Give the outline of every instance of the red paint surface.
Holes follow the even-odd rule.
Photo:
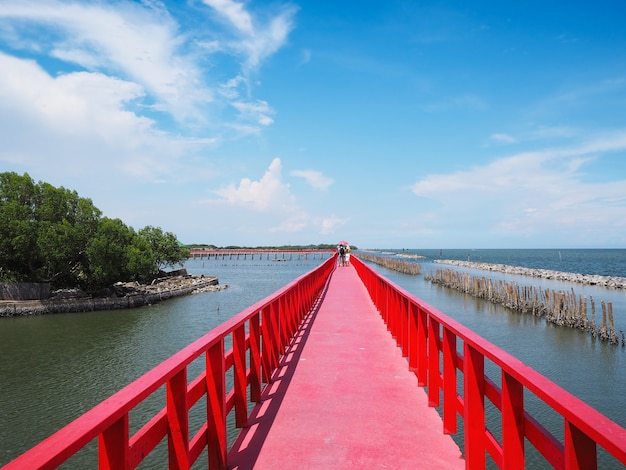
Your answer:
[[[229,453],[228,468],[282,469],[381,468],[409,469],[422,468],[466,468],[459,449],[450,436],[444,435],[442,421],[435,409],[429,407],[425,391],[417,386],[417,380],[375,308],[353,267],[342,267],[335,271],[324,299],[318,310],[313,312],[274,376],[275,382],[263,392],[263,401],[253,412],[245,428]]]

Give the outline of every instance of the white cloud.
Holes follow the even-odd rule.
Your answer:
[[[213,26],[182,32],[177,22],[159,1],[144,2],[88,3],[73,1],[42,0],[0,3],[0,18],[5,23],[0,31],[2,41],[14,49],[32,54],[52,57],[59,60],[59,75],[75,71],[96,72],[136,84],[141,90],[130,110],[138,114],[163,113],[174,118],[188,133],[208,124],[214,129],[234,123],[217,115],[216,111],[227,110],[230,104],[240,111],[236,124],[244,124],[251,119],[256,125],[267,126],[273,123],[273,110],[267,102],[254,99],[251,95],[249,73],[285,44],[292,27],[295,10],[291,6],[283,7],[274,14],[265,8],[257,9],[254,14],[247,10],[245,3],[228,0],[205,0],[205,4],[227,20],[228,27],[234,30],[236,39],[224,42],[227,35],[223,29]],[[220,59],[241,68],[221,87],[213,75],[214,67],[208,57],[219,52]],[[34,30],[41,39],[36,42],[29,39]]]
[[[295,170],[291,172],[292,177],[293,176],[304,178],[307,183],[314,188],[322,191],[326,191],[330,185],[334,183],[333,179],[322,174],[321,172],[313,170]]]
[[[154,108],[166,111],[180,120],[192,119],[203,120],[203,114],[198,107],[212,100],[212,92],[201,82],[201,71],[196,65],[192,56],[186,56],[180,50],[184,39],[178,35],[177,26],[173,19],[163,10],[126,2],[114,5],[48,1],[24,2],[0,5],[0,17],[10,20],[16,20],[16,30],[21,23],[36,25],[42,33],[50,37],[48,51],[41,51],[51,56],[89,71],[98,71],[120,75],[135,82],[154,98]],[[38,45],[47,43],[42,41]]]
[[[78,72],[59,76],[55,78],[51,77],[32,61],[21,60],[0,53],[0,66],[4,72],[0,76],[0,95],[3,103],[0,112],[9,107],[18,115],[27,113],[33,119],[56,132],[69,135],[87,133],[107,135],[111,132],[117,132],[124,126],[132,126],[135,131],[146,131],[151,127],[152,121],[123,110],[125,104],[143,96],[143,90],[137,84],[114,78],[98,73]]]
[[[517,143],[518,141],[517,139],[507,134],[499,133],[495,133],[490,136],[491,139],[498,142],[505,143]]]
[[[258,227],[259,231],[267,230],[268,233],[277,234],[281,233],[288,234],[303,233],[309,235],[325,235],[333,233],[340,226],[346,223],[346,218],[342,219],[334,215],[328,216],[321,216],[311,213],[302,207],[291,192],[290,185],[282,180],[282,161],[276,157],[259,180],[254,180],[242,177],[238,185],[232,183],[222,188],[212,191],[221,198],[201,201],[201,203],[210,205],[213,211],[228,207],[233,213],[239,213],[238,218],[248,220],[252,217],[263,216],[263,221],[251,226]],[[303,172],[308,176],[313,173],[312,180],[318,184],[326,185],[325,178],[317,172]],[[268,226],[263,230],[261,226]]]
[[[322,220],[321,225],[321,234],[331,234],[335,232],[338,228],[347,223],[347,219],[338,217],[333,213],[331,216]]]
[[[212,41],[207,31],[221,39],[224,34],[214,23],[182,32],[176,20],[159,1],[86,2],[47,0],[25,0],[18,2],[0,2],[0,158],[4,168],[28,172],[35,177],[80,189],[85,177],[90,178],[93,198],[100,183],[105,187],[138,178],[143,183],[187,181],[214,174],[206,155],[206,149],[222,143],[226,136],[256,134],[273,123],[274,110],[266,101],[255,99],[238,55],[221,47],[220,40]],[[207,56],[218,51],[233,75],[220,86],[213,75],[215,68]],[[252,24],[267,30],[275,17],[260,7],[254,14],[246,13]]]
[[[485,165],[450,174],[434,174],[417,181],[412,188],[414,195],[435,200],[439,203],[436,223],[454,225],[469,230],[478,224],[483,230],[514,234],[548,232],[552,230],[571,231],[572,238],[595,227],[611,225],[624,220],[623,214],[626,207],[626,180],[596,182],[586,178],[586,169],[592,169],[595,161],[600,161],[604,153],[626,151],[626,131],[568,148],[555,148],[534,152],[523,153],[499,159]]]
[[[306,213],[298,213],[292,215],[283,221],[278,225],[274,227],[271,227],[269,231],[273,233],[296,233],[304,231],[310,224],[310,219]]]
[[[253,121],[260,125],[265,126],[271,125],[274,122],[271,116],[275,111],[269,106],[267,102],[260,100],[253,102],[243,102],[239,101],[233,103],[233,107],[238,110],[243,119],[247,121]]]
[[[232,26],[235,38],[226,46],[245,57],[245,69],[249,71],[256,68],[268,57],[284,45],[290,32],[293,28],[293,18],[297,9],[291,6],[284,7],[282,11],[271,18],[264,24],[254,18],[245,8],[243,3],[232,0],[202,0],[205,4],[213,9]]]
[[[187,142],[183,139],[172,139],[155,129],[152,120],[125,110],[126,105],[142,96],[144,90],[135,83],[109,77],[100,73],[79,72],[51,77],[34,62],[19,59],[0,53],[0,114],[2,145],[0,152],[0,161],[19,163],[32,171],[41,172],[44,167],[49,176],[64,174],[93,174],[94,168],[100,168],[97,175],[114,174],[118,177],[134,175],[157,180],[164,174],[168,174],[182,152],[198,145],[205,145],[209,142]]]
[[[275,158],[271,163],[268,169],[260,180],[254,182],[248,178],[242,178],[238,186],[231,183],[227,187],[213,191],[218,195],[222,197],[222,200],[217,202],[225,202],[231,205],[242,206],[249,208],[256,211],[266,211],[279,209],[283,210],[293,208],[294,206],[294,199],[290,191],[290,185],[282,182],[282,167],[280,158]]]
[[[204,0],[205,4],[213,8],[228,20],[236,29],[245,34],[250,35],[254,34],[254,30],[250,14],[244,9],[244,5],[235,1],[229,0]]]

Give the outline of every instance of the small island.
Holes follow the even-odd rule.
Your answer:
[[[61,289],[46,292],[45,286],[28,284],[0,284],[0,317],[36,315],[56,313],[64,313],[127,309],[156,304],[161,301],[185,295],[216,291],[226,289],[228,285],[220,285],[216,276],[188,275],[185,269],[181,269],[156,279],[149,284],[142,284],[136,281],[132,282],[119,282],[108,288],[101,289],[97,292],[89,293],[77,288]],[[33,293],[41,297],[33,300]]]
[[[189,249],[182,245],[173,233],[151,226],[136,230],[119,219],[105,217],[90,199],[79,197],[77,192],[43,182],[36,182],[27,174],[22,175],[12,172],[0,173],[0,317],[53,313],[119,309],[150,305],[159,301],[204,290],[214,290],[223,288],[214,276],[190,276],[185,269],[178,269],[189,257]]]

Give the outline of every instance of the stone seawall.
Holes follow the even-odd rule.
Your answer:
[[[102,310],[115,310],[131,308],[154,304],[163,300],[190,294],[223,289],[227,287],[219,285],[217,276],[182,276],[147,286],[133,284],[123,285],[124,290],[128,292],[122,296],[96,297],[52,298],[48,300],[0,301],[0,317],[35,315],[57,313],[84,312]]]
[[[621,289],[626,289],[626,278],[620,277],[581,274],[540,269],[528,268],[499,264],[453,260],[434,260],[435,263],[447,264],[457,266],[512,274],[529,276],[562,281],[573,282],[589,285],[593,285],[610,288]]]
[[[50,284],[46,283],[0,283],[0,300],[24,301],[25,300],[42,300],[50,297]]]

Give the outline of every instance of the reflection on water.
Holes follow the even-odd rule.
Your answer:
[[[275,262],[271,260],[231,260],[201,259],[189,260],[186,267],[193,274],[217,275],[221,284],[230,285],[229,289],[174,299],[149,307],[129,310],[0,319],[0,465],[9,461],[227,319],[319,264],[320,258]],[[626,426],[626,383],[625,350],[595,340],[585,333],[551,325],[535,317],[516,313],[499,306],[424,281],[422,276],[401,275],[376,266],[371,266],[391,280],[531,366],[623,426]],[[626,329],[626,292],[590,289],[584,294],[614,302],[617,329]],[[130,418],[134,428],[141,424],[142,416],[140,411]],[[160,468],[155,459],[151,459],[141,468]],[[162,400],[157,397],[146,407],[161,408]],[[426,273],[433,264],[426,260],[421,271]],[[201,417],[205,411],[200,408],[193,411]],[[535,281],[525,277],[527,283]]]

